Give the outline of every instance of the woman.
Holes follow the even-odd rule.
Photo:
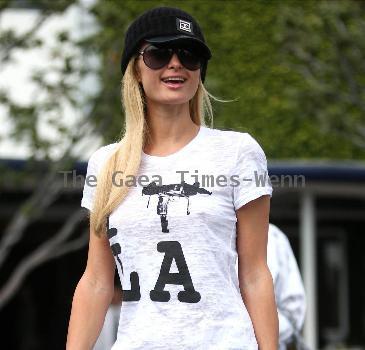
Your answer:
[[[208,92],[203,87],[207,66],[211,54],[198,23],[188,13],[174,8],[160,7],[145,12],[132,23],[127,32],[121,65],[123,74],[122,91],[126,122],[124,135],[119,142],[99,148],[88,160],[87,180],[97,180],[97,187],[92,183],[85,182],[82,205],[90,210],[90,239],[87,266],[76,288],[71,313],[67,343],[67,349],[91,349],[98,335],[113,294],[113,277],[116,265],[123,289],[123,299],[117,340],[112,349],[185,349],[244,349],[277,350],[278,324],[272,279],[266,263],[266,252],[270,198],[272,189],[268,181],[257,185],[256,180],[266,175],[266,157],[259,144],[247,133],[215,129],[205,126],[203,112],[211,109]],[[235,266],[237,255],[239,260],[239,278],[236,277]]]

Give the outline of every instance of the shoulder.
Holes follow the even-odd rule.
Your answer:
[[[98,174],[100,170],[115,150],[117,149],[118,143],[112,143],[114,144],[110,144],[102,146],[97,149],[93,152],[89,158],[87,168],[89,169],[87,170],[88,174],[94,174],[94,175]]]
[[[207,137],[211,139],[211,141],[225,148],[236,149],[244,148],[248,149],[260,147],[257,141],[248,132],[244,132],[228,129],[220,129],[205,127],[205,133]]]
[[[229,128],[224,129],[220,129],[207,127],[203,127],[205,128],[206,135],[211,137],[218,138],[221,140],[232,140],[232,138],[237,141],[238,140],[243,137],[243,138],[247,137],[248,133],[235,130],[227,129]]]
[[[108,158],[116,149],[118,145],[118,143],[114,143],[106,145],[100,147],[92,153],[89,159],[89,161],[98,162],[108,159]]]

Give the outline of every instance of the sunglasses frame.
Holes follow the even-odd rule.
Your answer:
[[[193,51],[190,50],[185,48],[177,47],[160,46],[153,44],[148,44],[143,50],[139,51],[138,50],[139,55],[142,55],[143,60],[147,67],[151,68],[149,69],[157,70],[161,69],[169,63],[174,53],[176,54],[179,59],[179,60],[183,66],[187,69],[191,71],[194,71],[202,68],[202,61],[200,57],[196,55]],[[159,49],[167,49],[172,50],[172,54],[170,58],[167,62],[166,64],[159,68],[152,68],[148,66],[144,59],[144,54],[146,49],[147,49],[152,46],[155,47]],[[180,50],[185,50],[189,51],[193,54],[199,58],[200,66],[194,70],[189,68],[185,66],[180,57]]]

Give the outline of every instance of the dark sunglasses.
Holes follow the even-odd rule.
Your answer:
[[[139,51],[139,54],[142,55],[144,63],[150,68],[155,70],[160,69],[165,66],[169,63],[175,52],[181,63],[186,69],[194,71],[201,68],[201,59],[198,54],[191,50],[192,49],[184,48],[160,47],[153,45],[149,45],[143,49],[145,50]]]

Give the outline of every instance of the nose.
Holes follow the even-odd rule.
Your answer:
[[[168,68],[182,68],[182,65],[176,53],[174,52],[172,57],[171,57],[170,61],[168,65]]]

